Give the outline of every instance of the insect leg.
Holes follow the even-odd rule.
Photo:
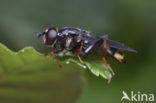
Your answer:
[[[114,75],[112,71],[110,66],[109,65],[107,57],[107,48],[108,50],[107,45],[107,40],[104,40],[104,47],[102,55],[102,59],[104,63],[106,66],[106,67],[111,74],[113,78]]]
[[[55,55],[53,52],[55,48],[54,46],[47,55],[48,56],[51,54],[53,57],[54,58],[57,60],[57,63],[60,68],[61,66],[59,62],[59,58],[56,56]]]
[[[51,53],[52,52],[54,51],[55,47],[53,47],[49,52],[44,54],[45,56],[49,56]]]
[[[107,49],[107,39],[105,39],[104,42],[104,49]]]
[[[63,67],[60,65],[59,58],[56,56],[55,55],[52,51],[51,53],[52,55],[57,61],[57,63],[59,67]]]
[[[81,58],[80,55],[79,55],[83,47],[83,42],[81,42],[80,48],[78,50],[76,54],[76,55],[81,63],[84,64],[85,64]]]
[[[108,63],[107,57],[102,57],[102,59],[106,67],[111,74],[113,78],[114,75]]]

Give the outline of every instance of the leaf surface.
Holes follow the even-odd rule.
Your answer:
[[[72,63],[72,68],[71,66],[64,63],[62,68],[59,68],[56,64],[55,60],[54,59],[50,57],[46,57],[43,55],[37,52],[31,47],[24,48],[24,49],[16,53],[11,51],[7,48],[4,45],[0,44],[0,103],[75,103],[79,97],[83,89],[85,84],[85,80],[84,78],[82,69],[80,69]]]
[[[10,50],[5,46],[2,44],[0,44],[0,102],[5,103],[44,103],[42,102],[51,103],[75,103],[79,97],[82,91],[85,84],[84,71],[83,69],[80,69],[80,67],[87,68],[95,75],[97,76],[101,76],[106,79],[110,81],[112,77],[110,73],[106,68],[103,62],[99,59],[90,57],[86,59],[83,57],[85,64],[87,64],[87,67],[81,64],[77,58],[69,55],[59,56],[62,67],[62,68],[58,67],[55,59],[54,59],[50,56],[44,56],[43,54],[39,53],[34,49],[31,47],[27,47],[23,49],[18,52],[14,52]],[[75,63],[79,65],[79,66],[75,65]]]

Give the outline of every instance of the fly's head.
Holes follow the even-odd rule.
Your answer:
[[[46,32],[41,32],[36,35],[39,37],[43,36],[41,37],[43,37],[43,42],[45,45],[54,46],[56,44],[58,33],[56,29],[57,28],[49,28],[44,31]]]

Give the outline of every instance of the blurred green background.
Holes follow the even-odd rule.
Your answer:
[[[85,71],[85,75],[88,81],[86,86],[82,94],[79,99],[78,103],[117,103],[121,101],[122,93],[123,90],[129,93],[133,91],[137,93],[139,91],[142,93],[156,93],[156,74],[156,48],[155,44],[156,38],[156,0],[11,0],[0,0],[0,42],[4,44],[13,51],[17,51],[27,46],[33,46],[37,50],[41,52],[47,52],[49,48],[43,45],[41,41],[36,37],[36,33],[44,30],[48,27],[53,27],[51,26],[60,27],[68,26],[73,27],[77,27],[88,30],[92,31],[92,34],[96,35],[100,35],[109,34],[109,38],[114,40],[119,41],[137,50],[138,52],[137,54],[129,53],[125,52],[127,59],[127,64],[123,65],[111,60],[110,61],[111,66],[116,74],[109,85],[107,81],[100,77],[99,78],[91,74],[89,70]]]

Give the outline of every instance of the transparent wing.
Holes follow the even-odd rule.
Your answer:
[[[114,48],[128,51],[133,52],[135,52],[136,54],[137,51],[127,46],[125,46],[125,45],[120,43],[116,41],[111,40],[107,40],[107,46],[110,47]]]

